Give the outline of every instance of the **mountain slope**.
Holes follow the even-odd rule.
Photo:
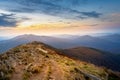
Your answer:
[[[119,53],[120,52],[120,48],[119,44],[117,44],[108,40],[102,39],[97,37],[93,37],[88,35],[84,36],[81,36],[72,40],[72,42],[75,42],[76,44],[77,45],[73,47],[81,46],[90,47],[98,49],[105,51],[112,52],[113,53],[117,53],[118,52]]]
[[[103,66],[113,70],[120,71],[120,67],[119,69],[120,65],[120,56],[119,56],[115,54],[113,54],[106,52],[101,51],[96,49],[85,47],[76,47],[78,48],[64,49],[63,51],[65,54],[66,55],[74,58],[77,59],[92,63],[99,66]]]
[[[99,38],[107,40],[113,42],[120,44],[120,34],[112,34],[112,35],[100,36]]]
[[[2,53],[10,49],[11,48],[18,46],[18,45],[28,43],[34,41],[38,41],[43,42],[50,45],[55,47],[60,48],[64,46],[64,47],[69,46],[74,44],[67,42],[68,40],[63,39],[59,38],[51,37],[47,36],[43,36],[29,35],[21,35],[16,37],[15,37],[11,39],[3,41],[0,41],[0,53]],[[62,44],[66,44],[66,46],[64,45]]]
[[[0,53],[4,52],[10,49],[11,48],[12,48],[21,44],[22,44],[34,41],[38,41],[43,42],[52,46],[56,48],[60,48],[63,49],[76,47],[81,46],[90,47],[106,51],[114,53],[120,53],[120,44],[113,42],[109,40],[99,38],[88,36],[89,35],[83,36],[72,36],[68,35],[70,36],[65,38],[64,35],[62,39],[62,37],[58,37],[44,36],[28,35],[22,35],[11,39],[3,41],[0,41]]]
[[[33,42],[31,43],[30,43],[18,46],[12,49],[5,53],[0,55],[0,80],[36,80],[101,80],[112,79],[119,80],[120,78],[118,77],[119,75],[111,71],[105,69],[99,68],[94,65],[80,61],[74,60],[60,54],[63,54],[58,50],[47,45],[39,42]]]

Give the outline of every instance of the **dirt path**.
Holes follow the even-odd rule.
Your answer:
[[[51,77],[54,79],[52,80],[64,80],[64,76],[63,71],[57,63],[58,62],[56,62],[52,60],[51,63],[52,61],[52,66],[51,71],[52,69]],[[59,78],[60,79],[58,79],[58,78]]]
[[[45,62],[47,65],[44,66],[39,74],[34,74],[36,75],[31,76],[29,80],[64,80],[64,75],[62,71],[64,71],[58,66],[60,65],[56,64],[58,63],[53,60],[48,61],[50,62]]]
[[[11,79],[14,80],[22,80],[23,76],[23,74],[22,76],[23,72],[22,69],[23,71],[23,66],[16,66],[15,69],[15,73],[13,74]]]
[[[29,80],[44,80],[46,73],[45,71],[47,70],[47,66],[44,66],[39,74],[34,74],[36,75],[31,76]]]

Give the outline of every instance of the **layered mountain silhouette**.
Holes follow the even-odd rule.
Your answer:
[[[116,71],[120,71],[120,56],[115,54],[112,54],[108,52],[101,51],[97,49],[86,47],[76,47],[78,48],[65,49],[63,50],[64,54],[72,58],[77,59],[91,63],[95,64],[96,65],[105,67]]]
[[[118,43],[120,44],[120,35],[118,34],[113,34],[113,35],[101,36],[99,38],[111,41],[111,42]]]
[[[87,36],[75,36],[71,35],[67,36],[68,35],[63,36],[63,35],[60,37],[43,36],[29,35],[24,35],[18,36],[14,38],[8,40],[0,41],[0,53],[4,52],[18,45],[26,43],[33,41],[40,41],[50,45],[57,48],[64,49],[69,48],[78,47],[82,46],[95,48],[98,49],[105,51],[107,51],[115,54],[120,53],[120,49],[119,36],[116,34],[117,35],[115,39],[113,35],[98,37],[94,37],[86,35]],[[109,37],[111,38],[108,38]]]
[[[120,74],[116,72],[103,68],[98,67],[92,64],[86,62],[75,60],[63,55],[63,53],[59,50],[43,43],[34,41],[36,42],[33,42],[17,46],[18,47],[13,48],[6,52],[2,54],[0,54],[0,80],[120,80]],[[96,53],[100,56],[102,54],[98,53]],[[89,53],[92,54],[97,54],[95,53]]]
[[[0,53],[4,52],[10,49],[11,48],[12,48],[21,44],[28,43],[34,41],[40,41],[53,46],[56,47],[63,47],[63,44],[67,44],[65,45],[69,46],[73,43],[66,42],[69,40],[66,40],[54,37],[44,36],[29,35],[21,35],[19,36],[18,36],[8,40],[0,41]]]

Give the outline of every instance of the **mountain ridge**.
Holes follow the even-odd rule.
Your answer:
[[[0,71],[1,71],[0,75],[0,79],[3,80],[33,80],[37,79],[44,80],[86,80],[90,79],[95,80],[106,80],[108,77],[109,79],[113,78],[117,80],[119,80],[120,79],[118,75],[120,74],[109,70],[98,67],[92,64],[76,60],[74,60],[66,56],[60,55],[61,52],[57,51],[58,50],[50,46],[40,42],[31,42],[33,43],[29,43],[21,45],[20,45],[12,49],[11,49],[5,53],[4,54],[0,54]]]
[[[92,63],[99,66],[103,66],[116,71],[120,71],[119,67],[120,67],[119,63],[120,65],[120,57],[118,55],[103,51],[102,51],[98,49],[91,48],[87,47],[75,47],[77,48],[64,49],[63,51],[65,54],[66,55],[72,58],[73,58],[84,61]]]
[[[118,43],[112,42],[111,41],[102,39],[98,37],[86,36],[76,36],[72,37],[72,36],[69,38],[61,38],[50,36],[46,36],[30,35],[21,35],[19,36],[18,36],[14,38],[8,40],[2,41],[0,41],[0,53],[9,50],[9,49],[21,44],[28,43],[34,41],[39,41],[50,45],[56,48],[59,48],[64,49],[77,47],[82,46],[94,48],[99,49],[105,51],[106,51],[117,54],[118,53],[120,52],[120,47]]]

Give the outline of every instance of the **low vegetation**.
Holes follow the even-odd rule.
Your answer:
[[[114,73],[110,71],[106,70],[103,68],[96,67],[95,65],[88,63],[71,59],[65,56],[61,55],[61,52],[60,52],[53,48],[49,46],[42,43],[35,42],[27,44],[23,45],[22,45],[12,49],[5,53],[0,55],[0,80],[37,80],[37,79],[40,80],[92,80],[93,78],[93,76],[98,79],[105,80],[108,78],[110,80],[118,80],[120,79],[117,74]]]

